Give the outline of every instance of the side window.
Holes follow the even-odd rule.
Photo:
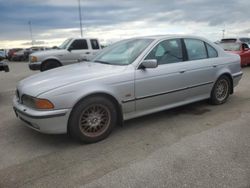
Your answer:
[[[246,43],[242,43],[242,48],[244,49],[249,48],[247,44]]]
[[[162,64],[166,64],[179,62],[183,61],[182,47],[181,43],[179,39],[174,39],[170,40],[166,40],[162,42],[161,42],[149,53],[145,59],[155,59],[157,60],[159,65]]]
[[[71,49],[73,50],[77,50],[88,49],[87,41],[85,40],[75,40],[71,45]]]
[[[218,53],[217,52],[213,47],[206,43],[206,44],[208,55],[209,58],[213,58],[218,57]]]
[[[94,49],[100,49],[98,42],[96,39],[92,39],[90,40],[91,42],[92,49],[96,50]]]
[[[204,42],[200,40],[194,39],[184,39],[185,44],[186,46],[188,58],[190,60],[194,60],[203,59],[207,58],[207,54]]]

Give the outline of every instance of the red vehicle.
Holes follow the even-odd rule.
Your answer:
[[[246,43],[238,42],[223,42],[219,44],[225,51],[228,51],[232,53],[240,55],[241,59],[241,66],[245,66],[250,65],[250,51],[249,47]]]

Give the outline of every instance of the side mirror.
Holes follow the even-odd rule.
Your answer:
[[[145,60],[141,63],[139,68],[144,69],[150,68],[154,68],[158,67],[158,63],[156,59],[147,59],[149,60]]]
[[[70,46],[67,50],[70,52],[74,49]]]

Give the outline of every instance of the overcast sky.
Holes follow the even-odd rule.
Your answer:
[[[84,36],[89,37],[95,37],[100,39],[102,43],[108,43],[125,38],[137,36],[163,34],[193,34],[205,37],[213,41],[219,40],[222,36],[222,29],[226,30],[225,37],[238,36],[250,36],[250,0],[182,0],[178,1],[168,0],[81,0],[81,4]],[[32,25],[33,37],[37,44],[47,46],[51,46],[59,44],[65,39],[69,37],[80,37],[79,23],[78,0],[0,0],[0,17],[1,21],[0,34],[0,48],[11,48],[17,46],[29,47],[31,39],[28,22],[31,21]]]

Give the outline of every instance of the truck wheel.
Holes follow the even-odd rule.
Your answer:
[[[49,60],[45,62],[44,62],[41,67],[41,71],[40,69],[41,72],[56,68],[61,66],[62,65],[58,62],[54,60]]]
[[[222,75],[216,82],[211,93],[210,102],[212,104],[217,105],[225,103],[228,98],[230,93],[231,87],[233,87],[228,77],[229,76]]]
[[[92,143],[97,142],[104,139],[109,135],[116,124],[117,120],[117,114],[115,105],[109,100],[105,98],[100,96],[95,96],[97,97],[92,97],[84,99],[75,106],[71,114],[69,121],[68,127],[69,133],[72,137],[81,142],[88,143]]]

